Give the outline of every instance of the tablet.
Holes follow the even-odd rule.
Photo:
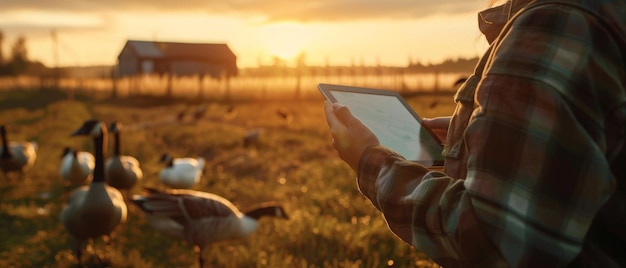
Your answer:
[[[326,84],[321,83],[317,87],[326,99],[334,103],[340,103],[348,107],[354,116],[360,120],[371,129],[378,138],[381,144],[400,154],[406,159],[420,164],[424,166],[443,166],[444,160],[442,153],[443,148],[441,142],[432,131],[421,124],[422,120],[413,110],[402,96],[396,91],[350,86]]]

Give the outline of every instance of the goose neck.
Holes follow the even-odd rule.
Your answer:
[[[114,155],[116,156],[120,156],[122,151],[121,144],[121,136],[119,132],[115,132],[114,135]]]
[[[249,235],[255,231],[258,227],[258,219],[254,219],[246,215],[240,219],[240,230],[243,236],[245,236]]]
[[[0,134],[2,141],[3,150],[2,151],[2,158],[7,158],[11,157],[11,153],[10,149],[8,145],[8,139],[6,134],[6,130],[4,126],[0,127]]]
[[[93,173],[93,182],[105,182],[105,169],[104,160],[106,152],[106,133],[104,132],[100,136],[94,137],[95,157],[95,165]]]

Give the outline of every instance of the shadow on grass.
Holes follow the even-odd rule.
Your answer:
[[[8,182],[3,178],[2,182],[0,182],[0,196],[4,197],[6,194],[7,193],[11,191],[15,188],[15,185],[10,182]]]
[[[22,108],[30,110],[35,110],[48,105],[68,98],[67,93],[63,91],[54,89],[36,90],[25,90],[16,89],[12,90],[5,90],[0,98],[0,105],[4,111],[6,109]]]
[[[187,99],[170,97],[161,96],[143,95],[136,95],[134,96],[130,96],[114,98],[109,98],[103,99],[100,103],[105,105],[127,107],[147,108],[156,107],[175,104],[180,103],[187,103],[191,102]]]
[[[57,89],[42,89],[36,90],[14,89],[13,90],[4,90],[0,96],[0,109],[5,109],[24,108],[29,110],[33,110],[41,108],[62,100],[70,99],[68,91]],[[146,95],[138,95],[113,98],[99,94],[90,94],[87,92],[78,90],[73,93],[73,99],[81,102],[92,103],[96,102],[102,104],[114,106],[133,107],[143,107],[147,108],[180,103],[195,103],[200,101],[186,98]]]

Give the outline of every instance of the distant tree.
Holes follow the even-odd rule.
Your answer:
[[[277,56],[273,56],[272,59],[272,66],[276,68],[282,68],[286,67],[286,61]]]
[[[296,62],[296,67],[298,68],[302,68],[306,67],[306,53],[303,51],[298,54],[295,60]]]
[[[9,58],[4,58],[4,54],[0,53],[0,76],[15,76],[24,74],[31,75],[50,75],[50,70],[40,62],[36,61],[30,61],[28,58],[28,53],[26,43],[26,38],[23,36],[19,36],[11,48]],[[4,36],[1,30],[0,32],[0,50],[1,52],[4,45]]]
[[[16,40],[11,50],[11,58],[8,63],[9,75],[16,75],[24,73],[28,68],[29,63],[28,58],[26,44],[26,40],[24,36],[19,36]]]

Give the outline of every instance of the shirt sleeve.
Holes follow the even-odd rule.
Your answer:
[[[485,237],[475,216],[470,196],[465,189],[463,180],[455,180],[440,172],[431,171],[415,163],[408,161],[384,146],[374,146],[367,149],[360,159],[357,180],[359,189],[383,215],[390,230],[401,239],[427,254],[432,259],[444,267],[460,267],[466,265],[470,267],[492,267],[505,264],[495,248]]]
[[[533,267],[551,267],[567,265],[580,252],[585,235],[595,215],[614,190],[615,182],[605,155],[607,149],[602,122],[606,111],[600,101],[602,92],[590,92],[594,85],[589,72],[609,77],[611,72],[604,72],[602,61],[594,52],[591,26],[584,15],[564,8],[533,11],[519,17],[514,26],[495,51],[495,57],[476,91],[476,108],[464,135],[468,155],[467,178],[456,180],[438,172],[432,172],[403,158],[383,147],[370,147],[361,158],[357,177],[360,190],[383,214],[391,230],[402,239],[423,251],[442,266],[494,267],[499,265]]]

